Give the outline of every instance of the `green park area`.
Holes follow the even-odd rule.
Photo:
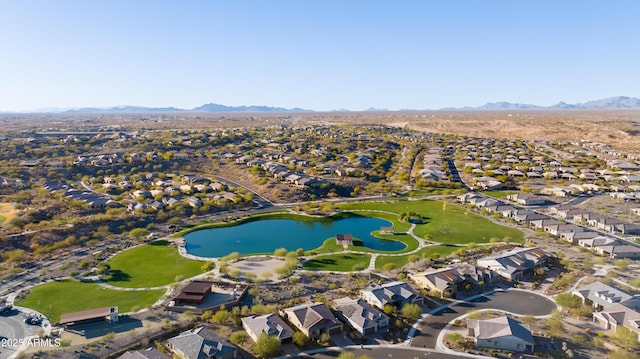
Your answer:
[[[505,198],[509,195],[514,194],[519,192],[515,191],[484,191],[482,193],[490,197],[491,197],[499,199]]]
[[[105,282],[111,285],[119,287],[140,288],[168,285],[173,283],[203,273],[202,267],[205,262],[188,259],[181,256],[175,246],[169,246],[167,241],[157,241],[133,248],[120,253],[108,261],[111,274],[106,278]]]
[[[164,294],[166,290],[124,291],[108,289],[94,283],[87,283],[68,279],[46,283],[32,288],[29,294],[25,299],[17,301],[16,305],[36,310],[44,315],[54,324],[60,321],[61,314],[113,306],[117,306],[120,313],[124,313],[139,310],[153,304]]]
[[[367,254],[344,253],[342,254],[335,254],[319,256],[309,260],[303,264],[303,269],[307,270],[328,271],[339,271],[344,272],[362,270],[366,269],[369,265],[371,255]]]
[[[392,221],[397,232],[405,231],[411,225],[399,221],[400,214],[413,212],[422,216],[423,220],[414,227],[414,234],[422,238],[439,243],[454,244],[483,243],[489,243],[493,237],[502,240],[506,239],[511,242],[524,243],[524,233],[518,229],[499,225],[486,218],[471,212],[460,206],[450,203],[432,200],[422,200],[406,201],[381,202],[363,202],[343,204],[337,206],[342,210],[355,212],[362,215],[384,218]]]
[[[375,266],[376,270],[389,270],[401,268],[408,263],[422,259],[434,259],[446,257],[457,251],[460,247],[452,246],[434,245],[425,247],[414,253],[405,255],[385,256],[377,256]]]

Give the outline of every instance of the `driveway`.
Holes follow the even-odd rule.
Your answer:
[[[549,315],[556,307],[555,303],[543,296],[530,292],[509,289],[504,291],[499,291],[487,296],[482,296],[470,302],[462,302],[451,306],[431,315],[427,316],[424,321],[420,324],[411,341],[411,346],[415,347],[430,348],[435,348],[438,335],[445,327],[449,322],[470,311],[476,310],[493,309],[500,310],[520,315],[527,315],[540,316]]]

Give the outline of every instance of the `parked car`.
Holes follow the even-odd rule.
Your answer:
[[[40,316],[34,315],[29,315],[31,316],[27,316],[24,320],[24,323],[31,325],[40,325],[42,321],[42,319]]]
[[[8,305],[6,306],[4,306],[0,307],[0,314],[8,313],[9,312],[13,309],[12,306]]]

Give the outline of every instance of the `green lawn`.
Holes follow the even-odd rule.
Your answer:
[[[391,220],[398,231],[403,231],[403,228],[408,228],[408,224],[398,222],[397,217],[374,211],[381,210],[399,214],[403,212],[417,212],[426,219],[425,223],[416,225],[413,233],[423,238],[428,235],[430,240],[441,243],[460,244],[466,244],[471,242],[480,243],[488,243],[492,237],[501,238],[510,237],[512,242],[524,243],[524,233],[518,229],[497,225],[486,218],[472,213],[466,209],[457,205],[433,200],[417,200],[415,201],[403,201],[382,203],[378,202],[364,202],[344,204],[339,206],[342,210],[369,210],[373,212],[356,212],[359,214],[384,218]]]
[[[433,255],[437,255],[440,259],[453,253],[461,247],[436,245],[432,246],[425,247],[420,250],[416,253],[407,255],[399,256],[378,256],[375,264],[376,270],[383,270],[384,265],[388,263],[394,263],[394,268],[398,269],[402,267],[408,263],[408,258],[413,255],[417,256],[421,258],[432,258]]]
[[[411,236],[406,234],[390,235],[386,235],[380,234],[378,230],[372,232],[374,237],[376,237],[391,240],[399,241],[405,244],[406,246],[405,248],[397,251],[384,251],[372,249],[366,247],[360,246],[349,246],[349,249],[355,251],[375,253],[400,253],[407,252],[417,249],[419,244],[418,241]]]
[[[330,271],[340,271],[345,272],[365,269],[369,266],[371,255],[365,254],[343,253],[345,254],[335,254],[316,257],[304,263],[303,269],[307,270]]]
[[[30,294],[24,299],[16,302],[16,305],[26,307],[37,311],[43,314],[53,323],[57,323],[60,319],[61,314],[118,305],[119,312],[124,313],[142,309],[156,302],[165,292],[164,290],[134,291],[123,291],[107,289],[93,283],[85,283],[69,279],[46,283],[32,288]]]
[[[490,197],[496,198],[499,199],[504,198],[511,194],[518,193],[517,191],[484,191],[482,193]]]
[[[305,251],[305,255],[313,255],[318,254],[329,253],[342,252],[345,248],[341,245],[336,244],[336,239],[337,238],[333,237],[324,241],[322,246],[319,247],[311,250]]]
[[[108,262],[111,268],[111,274],[104,282],[115,286],[137,288],[161,286],[170,284],[182,279],[188,278],[202,273],[201,268],[204,262],[187,259],[179,255],[176,247],[172,246],[168,246],[166,241],[159,241],[140,246],[120,253],[115,256]]]

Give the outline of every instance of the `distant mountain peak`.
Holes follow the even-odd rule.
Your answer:
[[[311,110],[307,110],[299,108],[288,109],[280,107],[260,106],[228,106],[215,103],[210,103],[192,109],[189,111],[200,112],[306,112]]]
[[[640,109],[640,99],[626,96],[619,96],[617,97],[613,97],[585,102],[583,103],[571,104],[561,101],[554,105],[550,106],[541,106],[526,104],[503,102],[493,102],[477,107],[469,107],[459,108],[457,109],[470,110],[500,110],[523,109],[566,109],[570,110],[575,109]]]

